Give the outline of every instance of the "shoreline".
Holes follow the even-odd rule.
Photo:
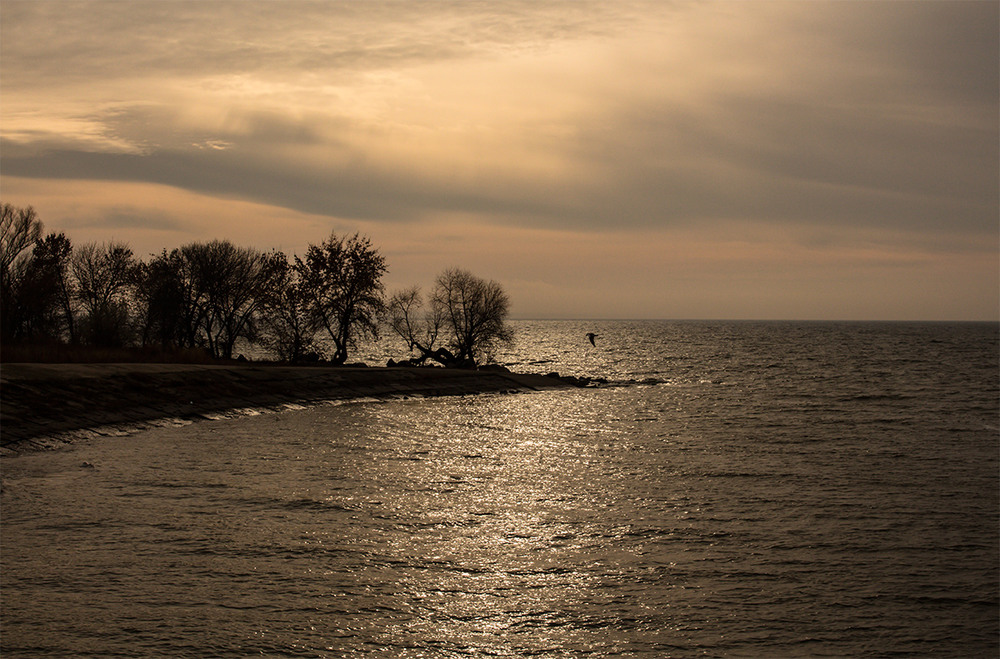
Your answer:
[[[336,401],[479,394],[573,388],[572,384],[549,376],[513,373],[502,369],[467,370],[442,368],[319,366],[162,364],[124,363],[77,364],[7,363],[0,366],[0,455],[15,455],[27,451],[51,449],[71,443],[77,438],[96,435],[126,435],[149,428],[267,410],[281,410]]]

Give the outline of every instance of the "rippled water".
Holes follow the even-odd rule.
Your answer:
[[[998,337],[996,325],[970,324],[589,323],[521,322],[519,347],[500,357],[518,370],[607,376],[610,386],[579,390],[350,404],[152,430],[127,438],[102,438],[64,451],[3,459],[0,616],[2,656],[364,656],[407,657],[492,656],[997,656],[998,629]],[[586,331],[598,332],[597,347],[583,342]]]

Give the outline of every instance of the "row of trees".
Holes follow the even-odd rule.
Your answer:
[[[342,365],[361,340],[378,338],[380,329],[388,328],[410,347],[409,363],[422,364],[429,359],[448,366],[474,366],[492,357],[493,349],[512,340],[506,320],[510,301],[500,285],[455,268],[441,273],[426,301],[418,287],[386,295],[381,279],[387,270],[385,259],[367,237],[332,235],[320,244],[310,245],[302,257],[235,246],[228,241],[193,243],[139,261],[127,245],[115,242],[74,246],[64,233],[43,235],[43,226],[33,209],[0,205],[0,339],[5,343],[54,341],[103,347],[157,347],[163,349],[203,349],[216,358],[232,358],[240,341],[260,346],[282,361],[298,362],[321,357]]]

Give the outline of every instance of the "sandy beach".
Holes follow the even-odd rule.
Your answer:
[[[413,396],[434,396],[548,389],[569,386],[564,382],[550,377],[495,371],[474,371],[431,368],[344,367],[252,365],[116,364],[10,364],[0,368],[0,455],[56,447],[88,434],[121,435],[153,426],[256,409],[278,409],[288,405],[321,403],[325,401]]]

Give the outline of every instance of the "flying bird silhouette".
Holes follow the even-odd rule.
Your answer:
[[[590,343],[596,347],[595,338],[597,335],[593,333],[587,333],[587,338],[589,339]]]

